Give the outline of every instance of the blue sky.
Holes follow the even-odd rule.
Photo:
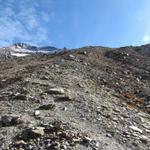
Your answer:
[[[10,45],[17,42],[24,42],[30,44],[41,46],[45,46],[50,45],[55,46],[60,48],[64,47],[73,48],[92,45],[97,45],[115,47],[123,46],[128,45],[139,45],[143,44],[150,43],[150,0],[0,0],[0,46],[5,46]]]

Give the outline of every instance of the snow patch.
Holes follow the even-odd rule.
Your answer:
[[[28,55],[30,54],[20,53],[15,53],[11,52],[11,55],[14,56],[19,57],[23,57]]]

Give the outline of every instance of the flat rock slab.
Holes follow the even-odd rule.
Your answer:
[[[47,89],[46,93],[51,94],[61,94],[59,95],[64,94],[65,94],[65,92],[63,88],[52,88],[48,90]]]

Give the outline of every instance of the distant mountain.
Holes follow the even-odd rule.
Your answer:
[[[56,53],[60,52],[64,50],[66,50],[66,48],[62,49],[59,49],[55,47],[49,46],[41,47],[33,46],[28,44],[22,43],[17,43],[8,47],[6,47],[0,48],[0,59],[7,59],[13,57],[21,57],[37,53],[42,53],[46,54],[51,53]],[[118,49],[124,49],[128,51],[138,52],[139,54],[144,55],[149,57],[150,55],[150,44],[146,44],[148,45],[136,46],[131,46],[121,47]],[[106,48],[108,47],[104,47],[102,48]]]
[[[30,45],[23,43],[18,43],[16,44],[9,46],[11,47],[6,47],[0,48],[0,58],[2,59],[6,59],[14,56],[19,57],[25,56],[36,53],[55,53],[60,51],[62,50],[55,47],[50,46],[44,47],[38,47]]]
[[[48,47],[39,47],[40,50],[43,51],[41,50],[46,51],[51,51],[58,50],[58,48],[50,46],[46,46]]]
[[[34,51],[37,51],[38,49],[38,47],[29,45],[30,44],[21,43],[17,43],[13,45],[12,44],[11,48],[20,49],[26,49]]]

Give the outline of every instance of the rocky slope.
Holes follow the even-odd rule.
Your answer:
[[[4,150],[8,149],[13,150],[17,149],[34,150],[46,149],[49,150],[111,150],[149,150],[150,144],[150,61],[150,57],[141,54],[130,47],[115,49],[100,47],[85,47],[79,49],[55,54],[43,55],[33,55],[4,61],[0,61],[0,113],[1,117],[0,138],[0,149]]]

